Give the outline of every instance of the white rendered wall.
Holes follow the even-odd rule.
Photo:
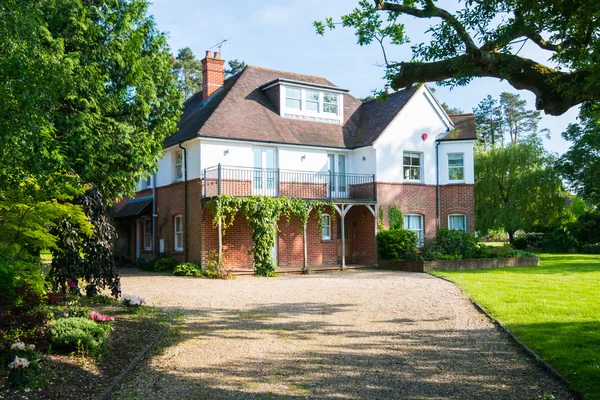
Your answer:
[[[440,185],[458,183],[474,184],[474,142],[472,141],[466,142],[461,141],[459,142],[440,142],[439,149],[440,177]],[[464,159],[464,181],[449,181],[448,176],[448,153],[463,153]]]
[[[305,148],[279,147],[279,168],[282,170],[303,171],[314,172],[322,172],[324,173],[328,171],[328,153],[326,150]]]
[[[374,144],[376,151],[376,178],[378,182],[387,182],[400,183],[405,182],[403,178],[403,152],[406,151],[422,153],[422,178],[421,183],[430,184],[436,184],[436,168],[435,155],[436,137],[447,130],[449,126],[440,113],[436,110],[437,106],[425,88],[423,87],[410,99],[408,103]],[[429,137],[425,141],[421,138],[423,133],[427,133]]]
[[[349,160],[349,172],[357,174],[367,174],[371,175],[376,173],[376,152],[374,148],[370,147],[366,147],[364,148],[356,149],[350,153]]]

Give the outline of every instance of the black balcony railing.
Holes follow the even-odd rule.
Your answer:
[[[345,174],[326,172],[310,172],[225,166],[219,165],[204,169],[203,176],[204,180],[203,197],[210,197],[222,194],[239,197],[246,197],[255,195],[294,197],[317,200],[339,199],[360,200],[376,200],[376,192],[374,175],[360,174]]]

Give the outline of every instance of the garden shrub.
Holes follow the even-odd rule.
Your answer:
[[[403,215],[400,209],[399,209],[394,205],[393,205],[388,208],[389,228],[391,230],[400,230],[404,228]]]
[[[154,268],[153,268],[155,272],[173,272],[178,263],[176,260],[170,257],[165,257],[157,260],[154,264]]]
[[[72,317],[70,318],[64,318],[56,320],[52,325],[51,330],[51,340],[54,347],[60,351],[71,352],[82,349],[94,353],[98,351],[104,342],[106,337],[106,327],[91,320],[83,317]]]
[[[585,244],[582,246],[581,247],[581,252],[587,254],[600,254],[600,243],[597,243],[593,244]]]
[[[452,257],[451,259],[469,259],[478,258],[479,252],[479,244],[478,240],[474,235],[458,230],[440,229],[437,234],[435,240],[441,254]]]
[[[514,244],[513,242],[514,248],[521,250],[524,250],[528,248],[528,242],[526,238],[524,237],[518,237],[514,239]]]
[[[136,267],[144,271],[152,271],[153,269],[154,268],[150,268],[149,265],[148,260],[143,258],[137,258],[134,263],[134,267]]]
[[[517,249],[524,250],[528,248],[541,248],[543,241],[545,237],[544,233],[536,232],[531,232],[525,233],[520,234],[515,238],[514,243],[514,247]]]
[[[214,250],[209,253],[204,272],[204,275],[209,278],[228,279],[232,277],[231,272],[224,266],[224,262],[223,258],[219,259],[218,253]]]
[[[411,260],[416,258],[416,249],[418,242],[418,237],[414,232],[403,229],[396,229],[394,230],[386,230],[382,231],[377,234],[377,242],[379,255],[381,259],[395,261],[405,260],[407,259]]]
[[[559,228],[550,234],[546,235],[542,243],[542,248],[544,252],[555,253],[565,253],[572,252],[576,251],[579,247],[579,242],[569,230],[565,228]]]
[[[197,277],[203,275],[201,267],[197,264],[191,263],[183,263],[177,265],[172,273],[177,276],[193,276]]]

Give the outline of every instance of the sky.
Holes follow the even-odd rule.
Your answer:
[[[352,29],[339,27],[323,36],[316,35],[312,21],[333,17],[335,21],[358,5],[358,0],[246,0],[221,1],[197,0],[155,0],[150,8],[159,29],[168,34],[168,41],[174,53],[180,48],[189,47],[199,59],[204,57],[205,52],[223,40],[228,40],[221,48],[221,55],[225,60],[238,59],[255,66],[325,77],[338,86],[347,89],[356,97],[365,97],[375,89],[381,89],[385,86],[382,50],[375,44],[363,47],[358,45]],[[431,83],[437,97],[440,101],[469,113],[488,94],[496,98],[504,91],[517,93],[527,100],[529,108],[534,108],[535,95],[527,91],[514,89],[506,81],[490,78],[478,78],[465,86],[451,89]],[[407,16],[401,19],[411,43],[400,46],[386,45],[386,51],[390,61],[409,61],[411,57],[411,44],[429,41],[425,33],[431,21]],[[548,150],[561,154],[568,149],[569,143],[562,139],[561,134],[570,123],[577,122],[578,108],[573,108],[561,116],[544,116],[539,128],[549,128],[552,138],[543,141]],[[520,55],[548,64],[549,53],[528,42],[520,51]],[[456,2],[441,0],[437,5],[452,11],[456,6]]]

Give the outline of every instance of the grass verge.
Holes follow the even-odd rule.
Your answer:
[[[543,359],[551,365],[569,381],[573,390],[583,393],[588,399],[600,399],[600,257],[596,255],[564,254],[540,254],[540,266],[533,267],[464,271],[432,271],[432,273],[455,282],[492,315],[500,321]]]

